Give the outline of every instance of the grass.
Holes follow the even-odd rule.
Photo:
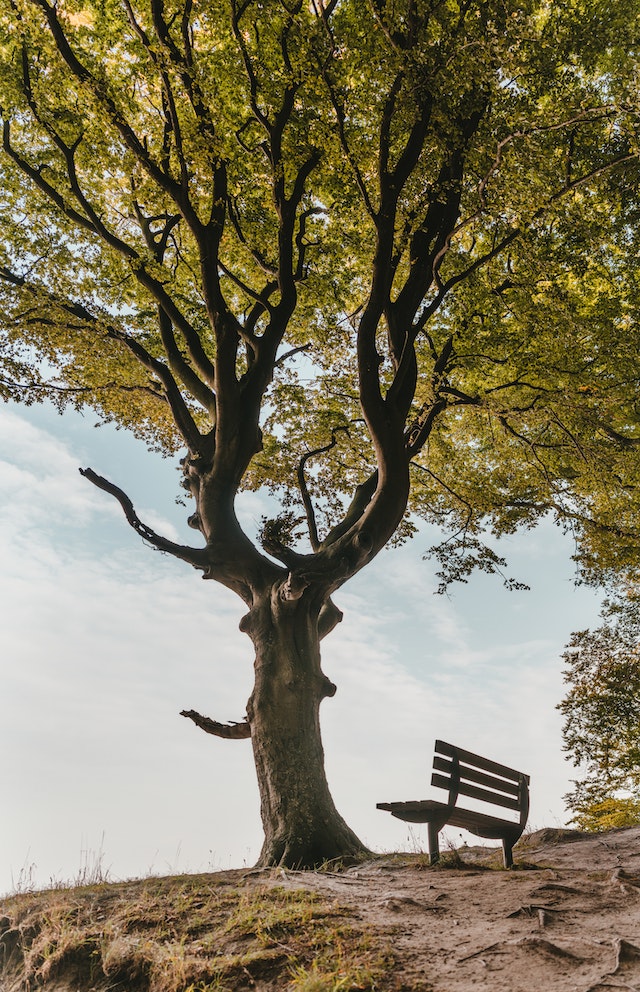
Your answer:
[[[0,985],[9,992],[29,987],[90,989],[94,992],[231,992],[257,987],[294,992],[351,992],[382,989],[393,962],[386,948],[360,928],[354,911],[308,890],[284,888],[273,877],[250,878],[239,871],[206,875],[150,879],[17,894],[5,899],[0,907]]]
[[[80,864],[75,876],[66,880],[59,877],[50,877],[46,888],[51,889],[73,888],[101,884],[110,881],[110,869],[104,866],[104,832],[97,852],[84,846],[80,852]],[[37,885],[37,865],[29,860],[28,854],[24,863],[20,869],[17,876],[11,875],[13,895],[35,892],[40,886]]]

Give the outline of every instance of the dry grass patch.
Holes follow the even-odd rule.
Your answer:
[[[392,962],[378,940],[370,938],[358,924],[356,911],[311,891],[284,888],[268,877],[246,878],[241,871],[175,878],[155,879],[17,895],[7,899],[0,909],[0,985],[7,992],[36,987],[62,992],[71,989],[90,989],[94,992],[232,992],[257,988],[296,992],[344,992],[376,989]]]

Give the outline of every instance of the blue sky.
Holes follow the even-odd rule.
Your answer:
[[[212,739],[177,714],[190,707],[219,720],[241,719],[251,687],[251,641],[236,628],[245,608],[239,599],[181,563],[147,548],[128,526],[117,503],[78,475],[78,467],[91,467],[128,491],[142,520],[168,536],[192,542],[185,509],[174,502],[180,491],[176,462],[147,452],[143,444],[109,427],[94,429],[94,416],[7,405],[0,408],[0,495],[2,638],[0,716],[4,811],[0,824],[0,893],[29,878],[38,884],[75,877],[84,862],[100,855],[113,878],[241,866],[256,861],[261,841],[258,795],[249,742]],[[434,565],[421,559],[434,535],[421,532],[401,550],[385,552],[334,597],[346,618],[323,643],[324,668],[339,690],[322,708],[327,773],[337,806],[362,839],[376,851],[425,848],[425,828],[412,828],[375,809],[375,802],[428,797],[433,741],[438,737],[502,761],[532,775],[531,826],[561,825],[566,819],[562,797],[575,773],[561,752],[560,716],[554,707],[563,695],[561,652],[572,630],[596,624],[599,602],[593,591],[575,587],[570,542],[551,523],[500,543],[514,576],[530,583],[532,591],[507,593],[495,577],[477,576],[447,597],[435,596]],[[247,494],[241,499],[240,518],[251,531],[270,504],[261,494]]]

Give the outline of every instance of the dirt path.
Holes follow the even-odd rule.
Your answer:
[[[340,902],[355,906],[364,925],[373,929],[387,931],[398,961],[394,977],[398,990],[432,990],[436,992],[465,992],[476,987],[498,992],[604,992],[616,989],[640,991],[640,828],[628,828],[602,836],[572,837],[568,831],[544,830],[532,835],[516,852],[516,869],[510,872],[487,870],[487,864],[498,864],[498,855],[476,848],[459,850],[464,867],[425,868],[399,857],[368,864],[334,875],[285,874],[277,881],[333,893]]]

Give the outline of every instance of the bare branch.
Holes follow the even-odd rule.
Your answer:
[[[305,468],[308,461],[315,456],[326,453],[337,445],[337,431],[342,431],[348,434],[349,426],[340,426],[331,430],[331,440],[326,444],[305,453],[300,460],[297,469],[297,478],[305,510],[311,545],[314,552],[320,549],[320,542],[318,538],[317,524],[313,505],[305,478]]]
[[[286,352],[277,359],[274,364],[274,369],[284,364],[289,359],[301,352],[308,351],[312,346],[311,342],[306,344],[293,348]]]
[[[79,469],[81,475],[86,478],[98,488],[108,493],[116,498],[120,504],[128,522],[141,537],[159,550],[185,561],[195,568],[207,571],[210,565],[209,555],[207,549],[199,549],[177,544],[159,535],[141,521],[135,511],[131,500],[121,489],[96,473],[91,468]]]
[[[179,715],[190,719],[201,729],[207,733],[221,738],[238,740],[243,739],[247,739],[251,737],[251,729],[248,722],[237,722],[231,721],[225,725],[200,714],[193,710],[182,710]]]

